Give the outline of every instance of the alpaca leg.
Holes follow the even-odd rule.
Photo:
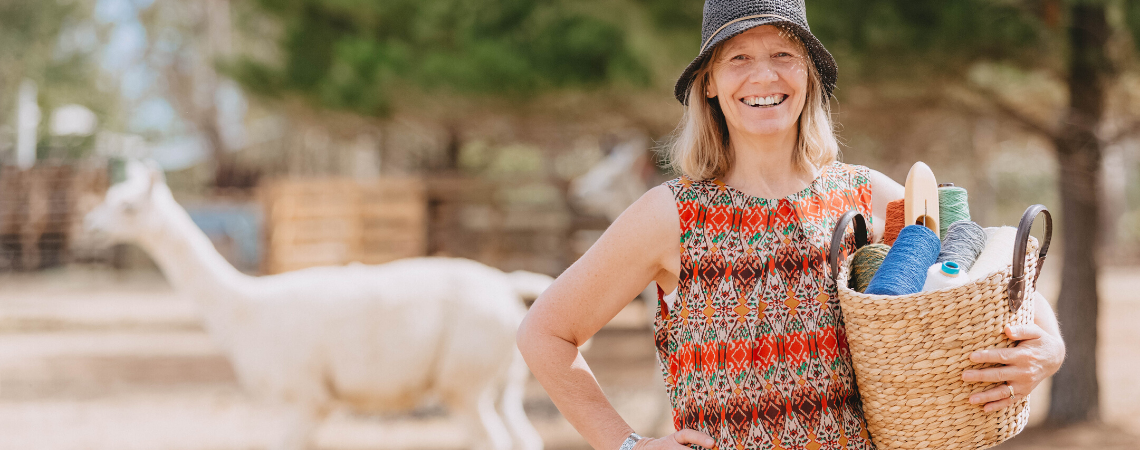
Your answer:
[[[514,450],[543,450],[543,444],[542,439],[529,420],[524,410],[523,405],[525,386],[529,376],[529,370],[521,356],[517,351],[506,378],[506,382],[500,404],[503,416],[514,440]]]
[[[479,393],[461,403],[460,410],[466,422],[472,444],[471,448],[484,450],[511,450],[512,444],[511,435],[495,407],[495,396],[496,390],[494,386],[487,386]]]
[[[287,409],[285,423],[286,427],[279,440],[269,449],[274,450],[308,450],[313,432],[316,426],[325,415],[323,410],[313,407],[290,405]]]

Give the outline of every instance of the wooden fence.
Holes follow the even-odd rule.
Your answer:
[[[263,272],[273,274],[310,267],[351,263],[378,264],[401,258],[424,255],[427,249],[426,222],[426,201],[423,183],[416,179],[386,179],[364,182],[341,179],[277,179],[263,183],[259,193],[265,208],[267,246]]]
[[[570,217],[563,204],[518,206],[502,200],[507,187],[474,178],[433,176],[425,178],[385,179],[363,182],[346,179],[280,179],[263,182],[259,192],[265,207],[266,256],[263,265],[263,273],[276,273],[323,265],[338,265],[354,262],[377,264],[407,257],[431,255],[473,259],[506,270],[522,269],[556,274],[572,261],[569,251]]]
[[[83,256],[85,250],[74,245],[82,233],[82,217],[101,201],[109,183],[106,167],[102,165],[86,166],[44,164],[21,170],[13,166],[0,167],[0,271],[33,270],[65,264]]]

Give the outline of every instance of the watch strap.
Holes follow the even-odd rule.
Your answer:
[[[638,441],[644,438],[636,433],[631,433],[623,442],[619,448],[619,450],[632,450]]]

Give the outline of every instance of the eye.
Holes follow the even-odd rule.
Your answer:
[[[741,54],[742,55],[737,55],[730,59],[733,61],[743,61],[747,59],[748,59],[747,55]]]
[[[791,57],[795,55],[793,55],[787,52],[779,52],[775,54],[774,57],[780,58],[781,57]]]

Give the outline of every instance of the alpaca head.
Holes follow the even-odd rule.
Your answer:
[[[126,179],[114,185],[108,190],[104,201],[87,215],[84,220],[84,229],[93,238],[106,244],[122,243],[135,241],[141,236],[158,231],[161,226],[161,218],[155,198],[162,193],[168,193],[161,169],[131,159],[126,165]]]
[[[588,214],[604,216],[611,221],[615,220],[622,212],[649,189],[644,174],[647,165],[651,163],[647,152],[648,142],[639,137],[615,146],[604,159],[594,166],[585,174],[574,179],[570,186],[570,200],[573,205]]]

